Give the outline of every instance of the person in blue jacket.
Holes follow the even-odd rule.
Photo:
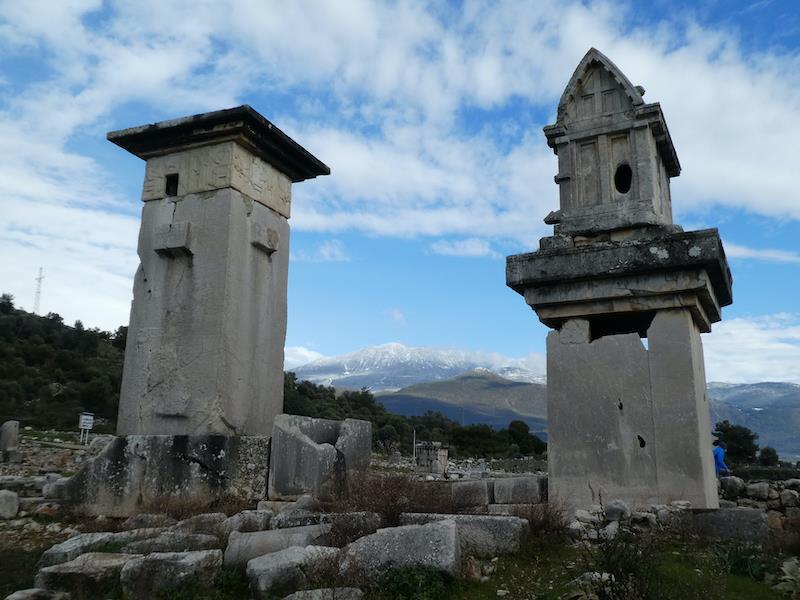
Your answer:
[[[725,462],[725,452],[727,447],[725,443],[719,440],[714,440],[713,445],[713,453],[716,473],[717,477],[728,476],[730,472]]]

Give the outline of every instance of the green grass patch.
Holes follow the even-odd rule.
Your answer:
[[[243,572],[236,569],[224,569],[216,581],[213,588],[205,588],[195,585],[187,585],[171,590],[162,592],[157,596],[158,600],[245,600],[252,597],[249,588],[247,580]]]

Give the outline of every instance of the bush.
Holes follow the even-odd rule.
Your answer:
[[[568,512],[562,504],[554,501],[515,507],[513,511],[513,515],[527,520],[529,524],[529,530],[531,535],[543,534],[564,534],[569,521],[568,516]]]

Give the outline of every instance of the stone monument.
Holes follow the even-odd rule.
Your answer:
[[[507,285],[522,295],[544,324],[553,329],[547,336],[548,450],[550,495],[580,507],[619,497],[638,506],[687,499],[696,508],[718,508],[701,334],[721,319],[721,307],[732,303],[731,276],[717,229],[686,232],[672,222],[670,178],[678,176],[681,168],[660,105],[643,101],[644,89],[633,84],[606,56],[592,48],[579,63],[559,102],[556,123],[544,128],[548,144],[557,155],[560,208],[544,218],[554,229],[554,235],[540,239],[539,251],[507,257]]]
[[[283,349],[285,338],[291,184],[331,172],[328,168],[249,106],[241,107],[109,133],[107,139],[147,161],[142,198],[144,202],[138,249],[141,264],[136,272],[117,427],[118,435],[140,434],[269,435],[274,418],[283,407]]]
[[[270,436],[275,418],[283,409],[283,350],[285,339],[291,184],[330,173],[330,169],[248,105],[109,133],[107,139],[146,161],[142,217],[138,248],[140,264],[135,276],[116,437],[100,455],[90,460],[75,477],[59,483],[56,496],[76,504],[83,513],[123,516],[163,497],[207,500],[222,497],[256,500],[266,496]]]

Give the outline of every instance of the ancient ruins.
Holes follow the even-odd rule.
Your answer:
[[[604,499],[620,498],[639,506],[683,500],[698,508],[718,508],[716,482],[711,450],[711,429],[700,334],[721,319],[721,307],[732,303],[731,276],[717,229],[686,232],[672,221],[670,178],[678,176],[681,169],[660,105],[643,101],[644,89],[635,85],[604,55],[592,48],[579,63],[559,102],[556,123],[545,128],[547,141],[558,157],[559,208],[544,219],[554,227],[554,235],[541,239],[539,251],[507,258],[507,284],[524,297],[543,323],[554,330],[547,336],[548,450],[550,494],[583,507]]]

